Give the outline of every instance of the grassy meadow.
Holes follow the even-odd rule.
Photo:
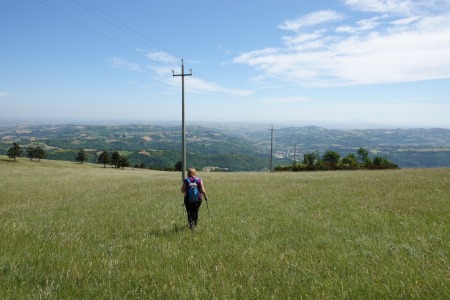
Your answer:
[[[117,170],[97,165],[45,160],[37,162],[20,157],[15,163],[0,155],[0,299],[128,299],[290,299],[390,299],[395,298],[430,299],[450,299],[450,169],[410,169],[383,171],[351,171],[296,173],[200,173],[209,195],[210,219],[204,202],[201,208],[198,228],[192,232],[188,229],[180,191],[182,174],[138,169]]]

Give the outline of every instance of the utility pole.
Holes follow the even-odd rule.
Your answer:
[[[273,130],[274,132],[273,124],[270,129],[267,129],[271,131],[271,149],[270,164],[270,172],[272,172],[273,155]]]
[[[184,77],[187,76],[192,76],[192,70],[191,68],[190,73],[186,74],[184,72],[184,59],[182,59],[181,62],[182,63],[181,68],[181,74],[175,74],[173,70],[172,69],[173,77],[177,76],[181,76],[182,80],[182,181],[184,180],[186,172],[186,150],[185,129],[185,108],[184,87]]]

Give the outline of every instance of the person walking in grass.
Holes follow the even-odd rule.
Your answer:
[[[198,212],[201,205],[203,196],[207,202],[207,196],[202,179],[198,177],[195,168],[189,168],[187,178],[183,179],[183,184],[181,188],[181,192],[185,194],[184,197],[184,202],[186,209],[189,227],[193,230],[197,226],[198,218]]]

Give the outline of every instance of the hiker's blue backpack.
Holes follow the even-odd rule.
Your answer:
[[[198,178],[187,178],[186,180],[185,178],[187,185],[186,194],[187,202],[191,203],[195,203],[200,201],[199,197],[198,182]],[[193,179],[193,181],[190,180]]]

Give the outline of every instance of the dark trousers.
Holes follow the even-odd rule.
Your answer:
[[[201,205],[201,201],[196,202],[192,203],[187,201],[185,201],[185,205],[187,214],[188,222],[191,227],[193,227],[197,226],[198,218],[198,212]]]

